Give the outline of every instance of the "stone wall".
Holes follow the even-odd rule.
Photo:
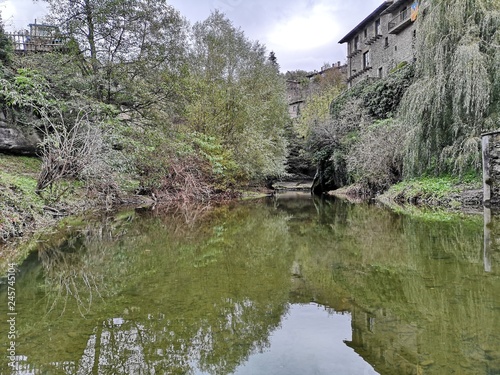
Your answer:
[[[497,212],[499,211],[500,207],[500,131],[488,133],[482,135],[483,169],[483,202],[485,207],[490,208]]]

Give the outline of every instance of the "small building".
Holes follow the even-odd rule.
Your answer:
[[[307,99],[320,88],[321,84],[325,82],[340,82],[345,84],[347,77],[347,64],[342,65],[340,61],[332,65],[328,64],[322,67],[320,71],[315,71],[305,75],[306,80],[300,82],[296,80],[287,80],[287,97],[289,114],[292,119],[299,117],[301,112],[307,104]]]
[[[384,2],[339,41],[340,44],[347,43],[347,81],[350,88],[359,81],[369,78],[382,78],[387,76],[390,71],[403,62],[412,62],[416,59],[415,52],[416,32],[415,21],[418,15],[419,7],[425,2],[416,0],[389,0]]]

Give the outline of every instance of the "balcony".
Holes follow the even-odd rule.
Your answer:
[[[372,36],[365,41],[365,45],[370,45],[372,44],[379,39],[382,38],[383,35],[380,32],[375,35]]]
[[[405,28],[412,22],[411,17],[411,13],[409,8],[405,8],[395,17],[389,21],[388,25],[388,29],[390,34],[397,34]]]
[[[347,58],[351,58],[359,54],[362,50],[357,47],[356,47],[351,53],[347,55]]]

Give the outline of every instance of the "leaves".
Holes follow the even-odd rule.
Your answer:
[[[470,141],[478,138],[482,132],[496,128],[498,119],[498,99],[500,92],[497,76],[499,63],[498,44],[500,20],[500,8],[497,1],[483,0],[462,0],[452,2],[448,1],[434,2],[419,20],[418,29],[416,73],[418,78],[408,91],[402,102],[402,118],[409,132],[405,162],[405,169],[410,177],[426,173],[437,174],[448,173],[461,174],[479,170],[481,166],[478,161],[479,145],[478,141]]]

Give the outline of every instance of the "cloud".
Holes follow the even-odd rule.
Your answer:
[[[325,3],[318,3],[310,9],[301,9],[294,15],[284,21],[277,24],[268,34],[268,40],[269,46],[289,51],[292,50],[299,52],[312,50],[333,43],[336,35],[339,31],[335,21],[335,13],[336,7]]]
[[[5,22],[6,20],[14,18],[16,14],[16,9],[11,1],[3,1],[5,2],[0,2],[0,11],[2,16],[2,20]]]
[[[221,0],[168,0],[170,4],[192,23],[206,19],[215,8],[223,11],[236,27],[240,27],[249,39],[256,40],[266,45],[268,51],[274,50],[283,71],[301,69],[310,71],[321,68],[324,62],[345,61],[345,45],[339,45],[338,41],[377,7],[381,4],[383,0]],[[0,0],[0,8],[6,29],[11,30],[25,28],[36,19],[40,23],[46,12],[44,2],[29,0]]]
[[[44,2],[38,2],[34,3],[33,0],[4,0],[3,2],[0,0],[0,9],[2,13],[2,19],[7,30],[13,31],[27,28],[28,24],[35,22],[35,18],[40,23],[45,15],[48,13]]]

